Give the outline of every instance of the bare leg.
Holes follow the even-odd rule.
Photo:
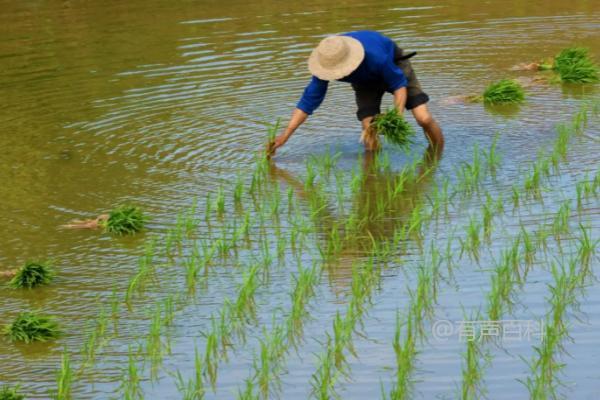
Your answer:
[[[423,104],[416,107],[411,110],[417,122],[423,129],[425,135],[429,142],[429,147],[435,158],[440,158],[444,148],[444,136],[440,127],[429,111],[426,104]]]

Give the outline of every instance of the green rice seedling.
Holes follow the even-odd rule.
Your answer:
[[[10,340],[14,342],[22,342],[29,343],[39,341],[43,342],[55,339],[59,337],[61,332],[57,323],[54,318],[44,315],[37,314],[32,312],[20,312],[13,322],[5,326],[3,333],[7,335]]]
[[[599,68],[589,54],[589,49],[580,47],[571,47],[562,50],[559,54],[555,56],[553,68],[559,75],[561,81],[571,83],[595,83],[599,81]]]
[[[19,393],[19,386],[13,387],[6,385],[7,386],[2,386],[0,389],[0,400],[25,400],[25,396]]]
[[[465,240],[460,239],[463,251],[468,251],[471,256],[478,260],[479,254],[479,250],[481,243],[480,235],[481,231],[481,224],[478,223],[474,217],[471,217],[469,223],[466,230],[467,236]]]
[[[522,86],[517,81],[510,79],[503,79],[489,85],[485,90],[483,94],[483,102],[490,105],[503,104],[516,104],[524,102],[525,98],[525,92]]]
[[[152,382],[158,379],[158,371],[163,359],[163,343],[161,339],[162,327],[163,327],[162,320],[162,310],[159,304],[157,305],[154,312],[151,320],[150,331],[147,338],[146,351],[146,355],[150,361],[150,378]]]
[[[235,186],[233,192],[233,196],[234,204],[238,207],[242,205],[242,202],[244,190],[244,183],[241,176],[239,175],[238,175]]]
[[[519,208],[518,207],[520,203],[520,192],[518,187],[514,184],[512,186],[512,193],[513,209]]]
[[[580,223],[579,226],[580,230],[580,234],[577,238],[578,243],[577,250],[578,257],[581,262],[582,266],[582,270],[588,270],[590,265],[591,261],[595,255],[597,246],[600,242],[600,239],[593,240],[591,237],[591,228],[586,229],[584,225]]]
[[[224,191],[222,186],[221,185],[218,189],[217,194],[215,201],[215,207],[217,214],[221,217],[224,215],[225,211],[225,196]]]
[[[144,398],[141,386],[141,378],[137,366],[136,355],[129,345],[128,352],[128,362],[126,371],[123,374],[123,379],[120,388],[122,392],[122,398],[125,400],[141,400]]]
[[[43,261],[28,261],[19,269],[16,274],[9,283],[13,288],[24,288],[31,289],[43,285],[45,285],[51,282],[54,276],[54,272],[50,263]]]
[[[523,257],[526,263],[532,264],[534,260],[536,251],[536,246],[531,236],[527,231],[523,225],[521,225],[520,237],[523,248]]]
[[[458,170],[457,174],[459,181],[459,188],[467,194],[470,194],[476,191],[479,187],[480,181],[482,177],[480,151],[477,143],[476,142],[473,151],[473,159],[472,163],[463,163]]]
[[[492,223],[494,215],[495,208],[493,202],[489,193],[486,193],[486,202],[482,208],[482,217],[483,229],[484,237],[488,240],[490,239],[493,226]]]
[[[462,400],[485,398],[485,388],[483,385],[483,373],[485,365],[489,359],[489,355],[480,346],[480,342],[477,337],[478,333],[475,333],[476,337],[473,339],[468,339],[466,342],[467,347],[466,351],[463,355],[462,378],[462,382],[460,396]]]
[[[172,295],[167,297],[163,300],[163,311],[162,324],[167,327],[173,325],[174,319],[174,310],[175,312],[174,305],[173,297]]]
[[[317,176],[314,166],[309,159],[306,163],[306,176],[305,183],[304,185],[306,190],[308,190],[312,188],[315,184],[315,180]]]
[[[243,391],[239,390],[237,396],[237,400],[259,400],[261,399],[260,394],[256,393],[256,389],[255,384],[253,379],[249,378],[244,380],[245,386]]]
[[[219,356],[219,349],[217,334],[214,330],[206,336],[206,341],[205,356],[203,364],[205,369],[204,372],[208,378],[213,391],[215,391],[216,387],[217,374],[218,370]]]
[[[259,284],[258,279],[258,273],[260,266],[255,264],[245,271],[244,271],[241,285],[239,286],[237,299],[235,303],[235,313],[236,317],[245,320],[254,318],[255,312],[255,301],[254,297]]]
[[[571,136],[571,131],[567,125],[562,123],[556,125],[557,136],[554,142],[553,152],[556,156],[557,160],[566,160],[568,145],[569,140]]]
[[[194,350],[194,368],[195,366],[193,377],[186,382],[178,369],[175,375],[176,379],[176,385],[184,400],[200,400],[204,399],[205,391],[203,380],[203,369],[202,358],[199,353],[198,349],[195,345]]]
[[[142,230],[147,220],[142,211],[139,207],[131,205],[122,205],[111,211],[104,225],[105,230],[110,233],[118,235],[127,235],[136,233]]]
[[[65,348],[65,350],[62,355],[61,368],[57,376],[57,391],[54,397],[55,400],[68,400],[72,399],[72,392],[73,372],[71,367],[68,353]]]
[[[319,369],[312,375],[311,381],[312,389],[312,395],[316,397],[319,400],[329,400],[333,398],[335,399],[340,398],[335,390],[335,384],[338,380],[339,374],[335,369],[333,362],[333,356],[331,346],[331,338],[328,338],[328,343],[326,352],[318,356]]]
[[[568,200],[563,202],[560,207],[554,219],[553,226],[553,232],[556,237],[560,235],[569,231],[570,206],[570,201]]]
[[[412,326],[413,322],[413,317],[410,312],[408,316],[405,331],[405,336],[402,342],[401,337],[402,326],[399,314],[397,311],[396,318],[396,327],[393,342],[393,347],[396,358],[396,368],[395,379],[390,392],[390,400],[401,400],[410,398],[412,380],[411,378],[415,368],[415,359],[417,354],[416,345],[416,339],[414,335]]]
[[[501,262],[495,267],[495,272],[492,276],[491,289],[487,296],[488,304],[487,314],[490,321],[499,321],[502,317],[507,308],[511,309],[513,302],[511,298],[513,280],[511,267],[506,256],[503,256]]]
[[[540,191],[541,179],[540,168],[537,162],[533,164],[533,168],[529,175],[526,176],[524,182],[524,188],[526,192],[534,195],[535,196],[539,196]]]
[[[346,357],[344,353],[347,347],[351,344],[353,326],[348,323],[346,319],[343,319],[338,310],[333,322],[333,355],[334,365],[338,371],[344,371],[348,366]]]
[[[279,373],[281,368],[279,361],[285,353],[284,329],[280,326],[275,326],[270,334],[264,333],[264,339],[260,341],[260,349],[259,362],[255,364],[254,368],[256,369],[257,380],[259,390],[263,398],[270,398],[269,394],[280,389]]]
[[[211,194],[209,191],[206,195],[205,200],[205,214],[204,218],[207,223],[211,222],[210,221],[212,209],[212,205],[213,205],[211,198]]]
[[[384,136],[388,142],[401,148],[406,149],[412,144],[415,131],[412,127],[397,110],[396,108],[392,108],[382,114],[376,115],[371,124],[372,128],[379,134]]]
[[[499,138],[499,133],[496,133],[493,140],[491,145],[488,151],[483,151],[482,153],[484,157],[486,164],[487,168],[493,176],[495,174],[497,169],[500,165],[501,161],[501,157],[497,151],[497,145]]]
[[[294,280],[294,288],[291,295],[291,300],[292,304],[287,323],[287,337],[292,346],[296,347],[298,340],[302,335],[304,323],[304,319],[308,316],[308,312],[306,308],[308,301],[314,294],[314,288],[319,279],[316,262],[312,268],[301,268]]]

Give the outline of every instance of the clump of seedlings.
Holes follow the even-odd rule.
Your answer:
[[[379,134],[384,136],[390,143],[405,149],[409,147],[415,134],[415,132],[413,128],[395,108],[392,108],[384,113],[375,116],[371,124],[372,128]]]
[[[43,285],[49,284],[52,280],[54,276],[54,272],[49,262],[41,261],[27,261],[24,266],[20,268],[12,279],[9,284],[14,288],[24,288],[31,289]]]
[[[0,400],[24,400],[25,396],[19,393],[18,392],[19,388],[18,386],[14,387],[4,386],[0,389]]]
[[[29,343],[39,341],[43,342],[58,338],[61,332],[60,331],[58,325],[53,318],[44,315],[40,315],[30,312],[21,312],[13,322],[4,328],[4,332],[12,342],[22,342]]]
[[[518,104],[524,102],[525,98],[525,92],[521,84],[514,80],[510,79],[503,79],[489,85],[485,90],[481,98],[484,103],[489,105],[504,104]]]
[[[110,212],[107,220],[102,224],[107,232],[119,235],[127,235],[136,233],[142,230],[146,222],[146,218],[139,207],[131,205],[124,205],[118,207]]]
[[[562,82],[575,83],[594,83],[599,81],[599,68],[589,54],[589,49],[580,47],[571,47],[562,50],[559,54],[555,56],[552,69],[557,72]]]

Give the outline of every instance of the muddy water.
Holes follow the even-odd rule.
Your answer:
[[[325,4],[310,1],[288,4],[280,2],[184,2],[175,7],[164,2],[34,3],[0,1],[0,205],[0,271],[34,258],[52,258],[59,272],[55,285],[33,292],[12,291],[1,286],[0,307],[4,322],[23,309],[40,309],[59,317],[67,335],[52,345],[16,346],[0,338],[0,383],[21,384],[30,398],[46,398],[53,387],[62,351],[66,346],[79,366],[85,330],[99,313],[98,304],[127,288],[146,237],[162,234],[175,224],[176,213],[198,197],[202,210],[204,195],[252,171],[257,148],[262,146],[266,124],[288,116],[309,78],[305,64],[310,49],[325,34],[361,29],[376,29],[395,39],[404,48],[420,52],[413,64],[431,100],[430,107],[446,133],[447,147],[436,177],[451,176],[459,163],[471,159],[474,144],[486,149],[497,132],[503,161],[495,181],[485,181],[490,191],[510,197],[510,185],[519,180],[539,149],[548,149],[555,137],[554,123],[567,120],[583,101],[599,97],[597,86],[540,85],[530,89],[527,103],[519,108],[487,109],[479,105],[446,104],[448,96],[477,93],[492,79],[529,74],[508,72],[513,64],[549,56],[571,43],[583,44],[600,55],[599,8],[595,2],[504,2],[490,3],[447,1],[413,3],[363,1]],[[328,145],[342,152],[338,167],[349,173],[361,151],[352,91],[344,84],[333,84],[323,105],[279,153],[275,162],[278,180],[284,189],[305,178],[305,162],[309,154],[323,155]],[[391,348],[396,308],[405,308],[408,300],[406,288],[416,278],[409,264],[388,271],[365,326],[366,338],[355,343],[359,359],[351,359],[352,380],[337,384],[343,398],[369,398],[379,393],[381,381],[388,389],[394,360]],[[95,366],[74,384],[75,398],[118,398],[122,367],[126,367],[128,347],[142,343],[148,332],[149,312],[166,293],[185,293],[185,283],[166,268],[157,279],[167,283],[150,287],[132,311],[121,311],[119,335],[103,349]],[[146,398],[180,398],[171,375],[177,368],[190,374],[194,342],[202,347],[211,312],[235,293],[236,269],[229,265],[217,270],[204,291],[180,310],[172,333],[172,355],[167,357],[158,382],[150,383],[148,369],[142,372]],[[342,308],[348,288],[348,270],[329,271],[321,282],[301,352],[290,354],[282,384],[282,398],[307,398],[316,364],[311,354],[319,352],[335,311]],[[504,214],[492,248],[503,248],[522,222],[535,224],[557,210],[563,200],[574,198],[574,182],[598,170],[599,142],[582,136],[571,145],[569,156],[543,205],[533,202],[516,214]],[[600,382],[597,372],[600,319],[597,284],[587,290],[581,321],[573,320],[563,391],[571,398],[592,398]],[[465,344],[453,339],[422,345],[414,397],[454,398],[460,383],[461,354]],[[119,240],[97,232],[63,231],[56,227],[71,219],[95,216],[124,201],[140,204],[152,217],[147,234]],[[463,309],[475,310],[485,303],[491,258],[478,264],[463,258],[457,282],[445,285],[436,318],[463,320]],[[497,351],[485,377],[489,398],[526,398],[528,389],[516,380],[527,377],[528,368],[518,356],[531,357],[533,342],[520,342]],[[232,398],[248,375],[261,330],[255,327],[253,336],[221,368],[215,398]],[[295,263],[282,263],[269,286],[258,292],[259,320],[266,325],[288,305],[287,291]],[[520,296],[514,319],[538,318],[546,312],[548,261],[540,261]],[[600,223],[597,200],[590,200],[580,218],[591,225],[597,239]],[[462,229],[468,219],[468,206],[459,203],[448,226]],[[421,137],[411,150],[417,158],[425,150],[425,140]],[[392,151],[394,165],[406,164],[407,156]],[[445,244],[446,227],[432,234]],[[386,183],[369,185],[375,191]],[[600,135],[593,126],[588,134]]]

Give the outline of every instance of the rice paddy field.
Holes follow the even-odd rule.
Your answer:
[[[593,2],[480,2],[444,0],[435,2],[351,1],[340,3],[210,2],[15,2],[0,0],[0,183],[0,273],[23,267],[14,279],[0,280],[0,399],[91,399],[554,399],[595,399],[600,387],[600,253],[600,100],[597,83],[568,83],[553,71],[510,71],[514,64],[547,60],[569,46],[584,46],[592,57],[600,55],[600,8]],[[417,133],[406,150],[387,143],[377,155],[363,152],[351,87],[334,82],[321,109],[268,161],[261,149],[291,112],[309,78],[305,58],[324,35],[360,29],[379,30],[418,55],[411,60],[447,140],[442,158],[436,163],[411,115],[406,117]],[[537,83],[525,86],[523,99],[511,104],[445,102],[451,96],[482,93],[494,82],[524,79]],[[103,214],[114,216],[94,230],[60,228],[71,220],[93,219]],[[388,95],[382,108],[392,105]]]

